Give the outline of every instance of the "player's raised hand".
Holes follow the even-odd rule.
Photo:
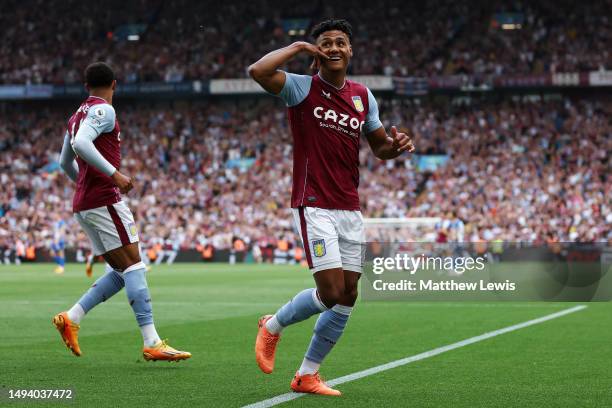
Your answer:
[[[321,48],[316,45],[306,42],[300,42],[301,50],[301,52],[304,52],[314,57],[317,57],[326,60],[330,58],[321,50]]]
[[[315,70],[319,69],[322,60],[326,60],[330,58],[316,45],[306,42],[301,42],[300,44],[302,48],[302,52],[304,52],[314,57],[312,62],[310,68]]]
[[[404,151],[413,152],[415,149],[412,139],[408,135],[404,133],[398,132],[396,127],[392,125],[391,130],[391,137],[388,138],[392,145],[393,149],[399,153]]]
[[[133,182],[131,178],[124,175],[120,172],[116,170],[111,177],[116,186],[117,186],[122,194],[126,194],[134,187]]]

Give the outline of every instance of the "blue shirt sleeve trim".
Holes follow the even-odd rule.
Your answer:
[[[278,95],[286,104],[289,107],[295,106],[301,103],[309,94],[312,82],[312,77],[308,75],[301,75],[290,73],[285,72],[285,83],[282,90],[280,91]]]
[[[87,118],[85,122],[88,124],[96,131],[97,135],[110,132],[114,129],[115,123],[115,110],[111,105],[107,104],[98,104],[90,107],[88,111]]]
[[[379,118],[379,111],[377,102],[375,98],[371,92],[368,87],[367,91],[368,95],[368,111],[365,122],[363,128],[363,133],[370,133],[378,129],[383,126],[383,125]]]

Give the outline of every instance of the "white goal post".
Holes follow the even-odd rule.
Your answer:
[[[367,242],[434,242],[436,237],[436,224],[440,222],[442,218],[436,217],[421,217],[417,218],[364,218],[365,237]]]

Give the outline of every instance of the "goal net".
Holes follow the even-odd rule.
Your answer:
[[[436,224],[440,222],[440,218],[434,217],[423,217],[419,218],[364,218],[365,237],[367,242],[391,243],[408,242],[435,242],[436,238]]]

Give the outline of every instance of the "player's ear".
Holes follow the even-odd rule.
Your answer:
[[[86,83],[84,83],[85,90],[86,89],[89,93],[90,89],[90,88],[88,84]]]
[[[111,85],[112,90],[115,91],[116,87],[116,82],[118,81],[114,80],[113,81]]]

